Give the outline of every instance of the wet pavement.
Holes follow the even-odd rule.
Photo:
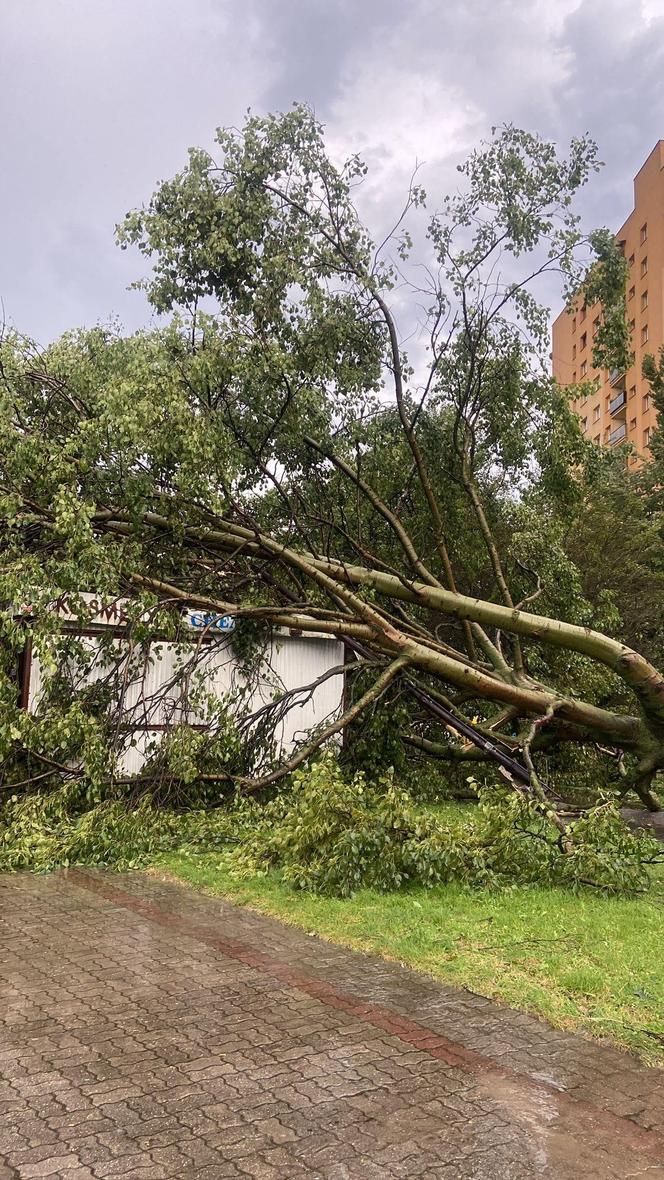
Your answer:
[[[345,950],[273,921],[146,875],[74,872],[43,876],[0,876],[0,1180],[28,1180],[32,1177],[230,1180],[315,1180],[391,1180],[414,1177],[424,1180],[577,1180],[664,1180],[664,1072],[645,1068],[622,1052],[549,1028],[536,1020],[379,959]]]

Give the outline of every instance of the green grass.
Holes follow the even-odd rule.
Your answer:
[[[374,952],[406,964],[441,980],[539,1015],[555,1026],[605,1038],[636,1052],[649,1063],[664,1065],[664,877],[660,872],[649,894],[635,899],[606,898],[588,893],[578,896],[561,889],[515,889],[500,893],[470,892],[456,886],[440,886],[430,890],[419,888],[385,895],[366,890],[345,901],[293,891],[275,874],[238,881],[231,876],[224,854],[180,852],[163,856],[151,871],[170,874],[196,888],[294,924],[334,942]]]

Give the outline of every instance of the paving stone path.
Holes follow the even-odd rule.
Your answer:
[[[335,947],[291,928],[150,876],[70,872],[43,876],[0,876],[0,1180],[61,1177],[65,1180],[227,1180],[391,1180],[414,1177],[424,1180],[628,1180],[664,1180],[664,1073],[647,1069],[625,1054],[558,1031],[467,992],[452,990],[395,964]]]

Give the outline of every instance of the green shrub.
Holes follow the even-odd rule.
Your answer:
[[[217,849],[242,836],[253,812],[252,804],[239,802],[211,812],[198,810],[181,813],[156,806],[147,795],[133,808],[126,799],[108,798],[88,807],[83,805],[80,785],[70,783],[51,793],[11,798],[0,811],[0,871],[32,870],[41,871],[73,865],[111,866],[118,869],[133,868],[150,861],[159,853],[177,847]]]
[[[574,888],[589,884],[610,892],[634,892],[648,885],[648,864],[662,854],[654,840],[628,832],[612,804],[602,804],[570,827],[571,851],[564,848],[550,813],[536,802],[514,791],[481,791],[480,805],[467,820],[451,825],[420,806],[387,775],[370,784],[360,771],[350,779],[344,777],[331,754],[293,776],[292,792],[263,807],[259,820],[232,856],[235,874],[248,875],[279,867],[285,880],[295,887],[318,893],[347,896],[364,887],[388,892],[411,882],[426,886],[451,881],[478,887],[512,884],[561,884]]]
[[[9,798],[0,809],[0,870],[43,870],[79,864],[132,868],[151,861],[159,854],[175,848],[206,851],[230,848],[231,871],[240,876],[279,869],[286,883],[313,892],[346,897],[365,887],[387,892],[415,882],[426,887],[453,881],[472,887],[502,887],[514,884],[561,885],[575,889],[591,885],[608,892],[634,892],[647,887],[649,865],[664,853],[653,838],[627,831],[612,803],[603,803],[569,826],[566,844],[545,807],[506,787],[480,789],[480,806],[458,810],[453,819],[418,803],[387,773],[370,782],[361,771],[347,777],[331,753],[294,775],[292,785],[271,802],[262,804],[237,796],[218,809],[178,811],[161,807],[148,795],[135,804],[117,794],[91,799],[83,783],[73,781],[51,792]]]
[[[346,779],[331,754],[309,768],[294,775],[291,793],[264,806],[260,823],[234,855],[235,870],[241,874],[260,872],[276,865],[283,870],[284,879],[294,886],[316,892],[347,896],[365,886],[384,891],[395,889],[414,879],[431,885],[443,879],[466,877],[467,848],[473,843],[473,825],[469,822],[464,834],[453,832],[434,816],[417,807],[408,794],[396,785],[389,774],[370,784],[361,771]]]
[[[579,819],[568,823],[564,842],[558,828],[553,822],[553,812],[530,797],[505,788],[480,791],[481,837],[488,850],[492,869],[499,880],[521,884],[559,885],[577,890],[586,885],[611,893],[636,893],[648,887],[650,866],[664,859],[664,850],[657,840],[644,833],[633,833],[626,827],[612,798],[599,802]]]

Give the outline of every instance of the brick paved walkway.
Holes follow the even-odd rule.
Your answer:
[[[0,876],[0,1180],[28,1180],[33,1177],[231,1180],[392,1180],[414,1176],[423,1180],[577,1180],[664,1179],[664,1074],[644,1068],[618,1051],[549,1029],[535,1020],[382,961],[338,948],[267,919],[140,874],[118,876],[72,872],[44,877]]]

